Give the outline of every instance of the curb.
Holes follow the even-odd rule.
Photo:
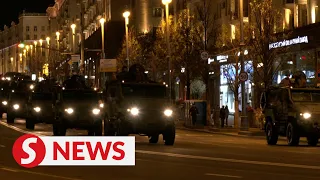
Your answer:
[[[264,138],[264,133],[262,136],[254,135],[257,133],[250,133],[252,132],[246,133],[242,133],[238,131],[238,134],[236,131],[235,134],[233,134],[225,132],[217,131],[213,129],[214,130],[208,130],[202,129],[204,130],[198,129],[192,129],[184,127],[176,127],[176,129],[184,130],[189,131],[196,132],[200,132],[210,134],[215,134],[228,136],[237,137],[241,137],[256,138],[260,139]]]

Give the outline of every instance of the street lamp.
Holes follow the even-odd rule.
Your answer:
[[[42,47],[43,41],[41,38],[39,41],[41,47]]]
[[[101,25],[101,29],[102,39],[102,45],[101,49],[102,55],[102,59],[106,58],[105,57],[105,55],[104,48],[105,50],[105,46],[104,42],[105,44],[104,39],[104,25],[106,20],[103,18],[102,17],[99,21]]]
[[[170,35],[169,28],[169,4],[173,1],[171,0],[162,0],[162,2],[165,6],[166,12],[166,38],[168,53],[168,57],[167,55],[168,61],[168,68],[169,84],[169,93],[170,103],[171,101],[171,94],[172,88],[171,77],[172,79],[171,74],[171,52],[169,40]]]
[[[47,37],[46,40],[48,47],[50,43],[50,37]]]
[[[59,49],[59,44],[60,36],[60,32],[58,30],[56,33],[57,47],[58,51]]]
[[[129,64],[130,66],[129,61],[129,36],[128,31],[129,19],[130,13],[129,11],[125,11],[123,14],[123,16],[125,19],[125,23],[126,39],[126,51],[127,59],[126,57],[127,62],[127,66],[129,69]]]
[[[75,55],[75,32],[76,24],[72,24],[71,27],[72,31],[73,43],[73,52]]]
[[[241,67],[241,73],[243,73],[245,72],[244,61],[244,54],[249,53],[247,52],[243,52],[244,40],[244,34],[243,15],[243,0],[239,0],[240,18],[240,56],[239,56]],[[246,111],[246,107],[245,86],[245,81],[242,81],[241,84],[241,108],[242,106],[241,126],[243,130],[248,131],[248,121]]]

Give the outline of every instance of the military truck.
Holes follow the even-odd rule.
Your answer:
[[[91,90],[81,89],[66,89],[58,93],[54,112],[55,112],[53,123],[53,134],[56,136],[65,136],[67,129],[81,129],[88,130],[88,135],[93,136],[102,136],[102,122],[103,116],[101,111],[100,96],[98,92]]]
[[[138,64],[132,65],[126,76],[122,76],[122,78],[109,84],[106,91],[108,100],[107,103],[109,110],[105,119],[104,127],[105,135],[126,136],[130,134],[138,134],[144,136],[149,136],[149,143],[158,143],[160,134],[162,134],[165,145],[173,145],[175,141],[175,125],[174,121],[175,115],[173,107],[168,99],[166,86],[161,83],[157,83],[149,80],[144,72],[145,72],[144,68]]]
[[[320,135],[320,128],[319,124],[320,120],[320,88],[307,88],[303,82],[307,82],[296,77],[295,82],[292,87],[273,87],[262,93],[261,100],[261,105],[265,118],[265,124],[266,140],[269,145],[273,145],[277,144],[278,138],[280,136],[286,136],[288,145],[293,146],[299,145],[300,137],[306,137],[309,145],[315,147],[318,143]],[[304,80],[304,76],[299,76],[303,78]]]

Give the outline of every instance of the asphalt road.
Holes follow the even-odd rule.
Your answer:
[[[7,125],[5,120],[1,120],[0,125],[0,175],[1,179],[20,180],[40,180],[44,179],[49,180],[98,180],[102,179],[121,180],[130,179],[145,180],[169,179],[200,180],[228,180],[237,179],[260,180],[295,180],[320,179],[320,147],[308,147],[303,141],[300,147],[288,147],[285,142],[281,140],[277,146],[268,146],[263,139],[238,137],[227,136],[215,134],[177,130],[176,144],[172,147],[164,146],[162,142],[155,145],[148,144],[146,137],[136,136],[136,166],[132,167],[39,167],[31,169],[25,169],[17,165],[12,156],[12,145],[17,138],[27,131],[23,120],[18,120],[14,126]],[[50,125],[37,125],[34,133],[41,135],[52,135]],[[86,135],[86,131],[79,131],[73,130],[66,133],[69,135]]]

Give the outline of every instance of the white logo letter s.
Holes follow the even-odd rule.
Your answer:
[[[26,139],[23,143],[22,146],[23,151],[27,153],[30,156],[27,158],[22,158],[21,160],[21,164],[29,164],[33,162],[35,160],[36,156],[36,152],[31,148],[30,147],[29,145],[32,143],[37,143],[37,138],[30,138]]]

